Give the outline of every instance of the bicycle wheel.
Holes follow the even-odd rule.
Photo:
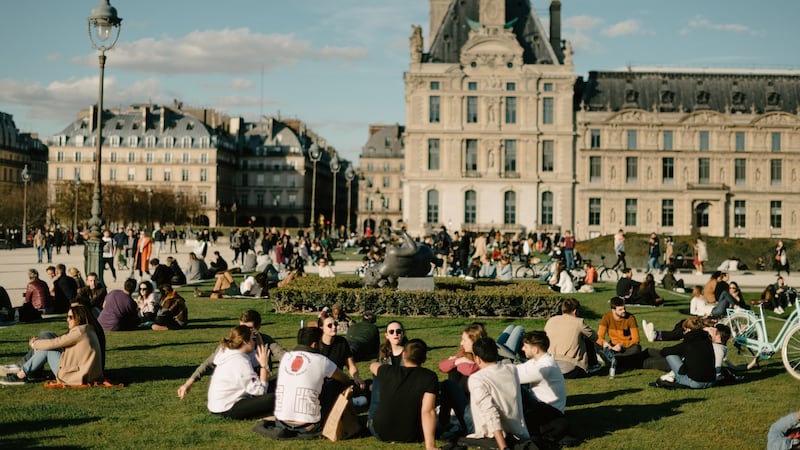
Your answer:
[[[796,325],[791,329],[790,329],[784,339],[781,352],[783,363],[788,373],[796,379],[800,380],[800,325]]]
[[[727,360],[732,364],[743,369],[757,357],[758,353],[758,346],[754,346],[748,347],[747,345],[737,342],[737,337],[742,340],[747,339],[758,341],[764,339],[753,315],[743,311],[739,311],[734,313],[728,317],[719,321],[731,328],[732,337],[728,345]]]
[[[533,278],[535,277],[535,273],[532,267],[528,266],[521,266],[516,269],[515,276],[517,278]]]
[[[604,268],[599,274],[599,279],[602,281],[618,281],[619,277],[619,275],[617,271],[609,268]]]

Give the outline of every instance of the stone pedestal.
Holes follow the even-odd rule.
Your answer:
[[[429,277],[402,277],[398,278],[398,282],[397,291],[424,291],[433,292],[435,284],[433,277],[427,276]]]

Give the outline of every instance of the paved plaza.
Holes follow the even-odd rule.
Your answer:
[[[21,306],[23,297],[28,280],[26,271],[30,268],[36,268],[40,274],[40,278],[51,284],[45,270],[47,266],[62,263],[67,267],[77,267],[84,276],[83,246],[73,246],[69,255],[63,247],[60,255],[54,249],[52,264],[44,263],[38,264],[35,248],[20,248],[12,250],[0,250],[0,283],[8,292],[14,306]],[[750,297],[762,291],[766,285],[775,282],[776,274],[772,271],[748,271],[744,272],[731,272],[731,280],[736,281],[742,289],[748,292]],[[183,269],[188,265],[188,254],[193,249],[193,245],[180,244],[178,254],[163,252],[159,255],[154,247],[152,257],[157,257],[163,262],[169,255],[176,258]],[[705,284],[709,277],[710,271],[698,276],[694,271],[690,273],[677,273],[676,278],[684,280],[689,295],[692,286]],[[121,289],[124,281],[131,273],[131,269],[123,270],[117,269],[117,281],[113,280],[110,270],[106,269],[104,279],[110,289]],[[230,265],[233,258],[233,251],[227,244],[220,241],[216,246],[210,245],[207,254],[207,262],[216,249],[222,256]],[[360,263],[359,261],[337,261],[333,268],[335,273],[348,274],[353,273]],[[636,271],[633,278],[641,281],[645,275],[640,271]],[[317,273],[317,267],[309,265],[305,270],[309,273]],[[794,286],[792,277],[784,277],[788,285]],[[334,252],[334,258],[342,254]],[[660,280],[660,275],[656,275],[656,280]],[[134,277],[138,279],[138,271]]]

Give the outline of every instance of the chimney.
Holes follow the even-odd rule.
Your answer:
[[[550,42],[559,63],[563,63],[564,57],[561,42],[561,4],[560,0],[552,0],[549,10],[550,14]]]
[[[150,105],[145,105],[142,109],[142,133],[146,132],[150,118]]]
[[[430,0],[430,22],[428,43],[432,43],[437,34],[451,3],[451,0]]]
[[[89,106],[88,118],[89,122],[89,130],[93,132],[96,131],[95,128],[97,122],[96,117],[96,104],[95,106],[94,104]]]

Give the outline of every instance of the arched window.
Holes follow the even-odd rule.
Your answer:
[[[709,213],[710,205],[707,203],[702,203],[697,206],[696,211],[696,227],[709,227]]]
[[[508,225],[512,225],[516,223],[516,193],[513,191],[508,191],[504,193],[504,224]]]
[[[465,192],[464,203],[464,223],[474,224],[476,223],[477,201],[477,196],[475,190],[470,190]]]
[[[549,191],[544,191],[541,196],[541,224],[546,225],[553,225],[553,215],[554,201],[553,193]]]
[[[429,190],[427,193],[427,223],[439,223],[439,194],[437,190]]]

